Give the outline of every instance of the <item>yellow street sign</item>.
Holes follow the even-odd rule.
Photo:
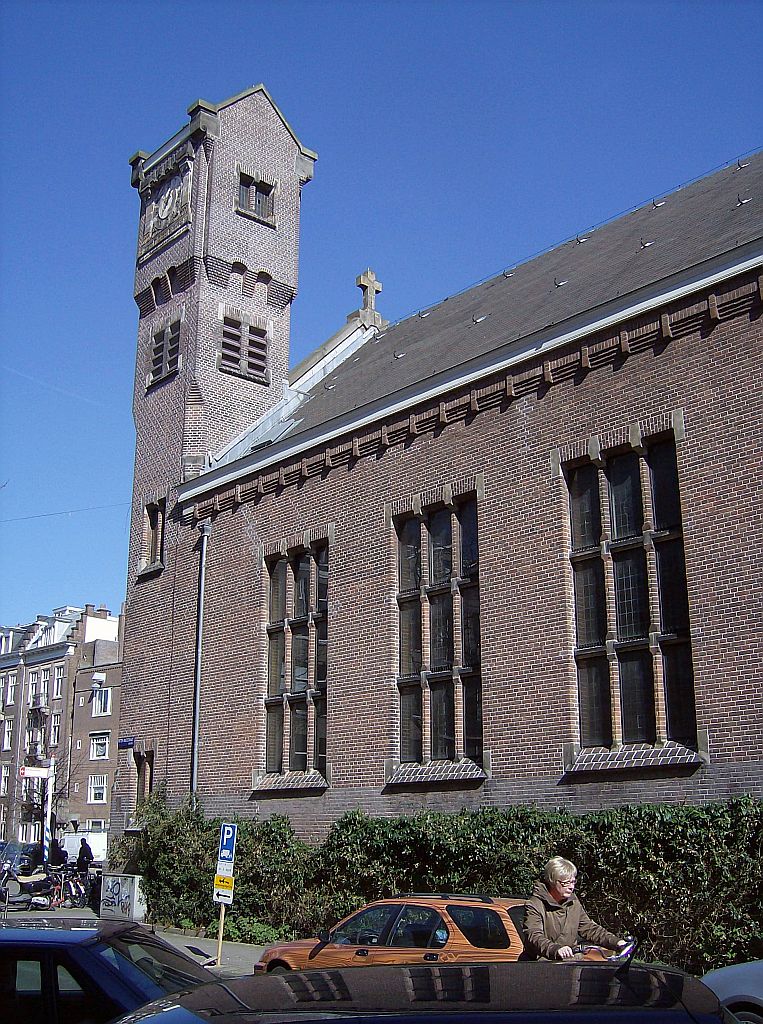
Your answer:
[[[216,874],[214,880],[214,889],[219,890],[228,891],[232,892],[234,887],[234,877]]]

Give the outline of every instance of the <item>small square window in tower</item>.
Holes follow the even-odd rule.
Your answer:
[[[269,383],[267,331],[264,327],[246,322],[242,319],[226,315],[223,320],[222,337],[219,359],[219,370],[254,379],[262,383]]]
[[[241,172],[239,176],[239,184],[238,207],[239,211],[252,216],[257,219],[274,226],[275,219],[274,212],[274,197],[275,189],[273,184],[256,178],[251,175]]]

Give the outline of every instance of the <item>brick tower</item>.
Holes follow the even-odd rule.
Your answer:
[[[172,627],[172,552],[176,537],[175,487],[198,474],[247,428],[280,400],[288,380],[290,307],[297,291],[300,196],[302,185],[312,178],[316,154],[303,147],[265,89],[259,84],[218,105],[199,100],[188,109],[189,123],[152,154],[139,151],[131,158],[132,182],[141,199],[134,293],[139,317],[133,413],[137,433],[127,587],[125,650],[125,680],[128,705],[138,709],[156,677],[172,678],[173,667],[165,663]],[[129,706],[122,732],[131,730]],[[140,752],[135,750],[139,784],[141,776]]]

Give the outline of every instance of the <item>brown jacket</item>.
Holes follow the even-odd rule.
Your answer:
[[[525,906],[524,929],[527,952],[536,958],[557,959],[558,950],[565,945],[573,947],[582,940],[611,949],[617,946],[618,937],[590,919],[577,896],[573,895],[561,904],[552,897],[544,882],[538,882]]]

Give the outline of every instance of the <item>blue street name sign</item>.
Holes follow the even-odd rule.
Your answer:
[[[237,825],[232,823],[222,823],[221,827],[219,848],[218,861],[224,863],[232,865],[235,859],[235,853],[237,834]]]

